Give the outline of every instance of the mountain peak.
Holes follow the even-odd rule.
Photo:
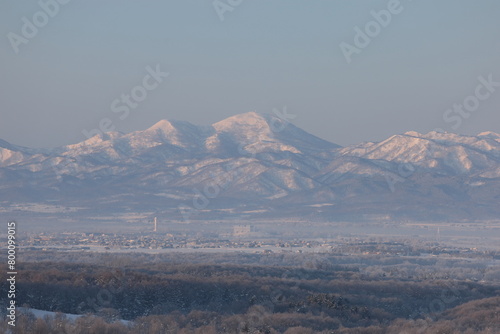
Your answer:
[[[174,130],[176,130],[175,129],[174,125],[169,121],[164,119],[159,121],[145,131],[155,131],[160,130],[164,132],[170,132]]]
[[[500,134],[490,131],[484,131],[486,132],[482,132],[477,135],[479,137],[485,137],[489,138],[496,139],[500,138]]]
[[[421,137],[424,136],[420,133],[415,131],[408,131],[403,134],[407,136],[417,137]]]
[[[227,130],[235,128],[257,128],[261,129],[265,128],[269,126],[266,117],[263,115],[253,111],[245,113],[235,115],[213,124],[213,126],[216,130],[221,131]]]

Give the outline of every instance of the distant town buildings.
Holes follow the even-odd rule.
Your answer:
[[[233,226],[233,236],[247,236],[254,232],[256,232],[255,226],[251,225],[237,225]]]

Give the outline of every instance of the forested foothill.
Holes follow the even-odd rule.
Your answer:
[[[475,261],[466,258],[401,256],[362,254],[351,255],[303,253],[262,254],[242,253],[173,253],[153,254],[133,253],[123,254],[82,252],[78,253],[50,251],[40,252],[24,250],[18,265],[17,302],[25,308],[18,310],[18,319],[13,333],[78,333],[82,334],[105,333],[287,333],[500,333],[500,272],[493,253]],[[38,317],[30,309],[56,312],[52,316]],[[4,320],[0,325],[0,332],[6,332],[9,327]],[[6,309],[2,298],[2,310]],[[6,288],[2,281],[2,292]]]

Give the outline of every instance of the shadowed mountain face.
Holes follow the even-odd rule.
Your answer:
[[[0,139],[0,201],[3,214],[16,211],[48,214],[47,210],[56,218],[60,216],[85,217],[133,212],[149,215],[165,214],[174,219],[204,219],[298,217],[323,220],[398,219],[432,220],[473,219],[491,219],[500,217],[500,135],[488,132],[473,136],[431,132],[425,135],[413,132],[393,136],[379,143],[370,142],[344,147],[320,139],[273,115],[262,115],[250,112],[225,119],[210,126],[197,126],[187,122],[162,120],[148,129],[125,134],[114,132],[90,138],[80,143],[49,150],[37,150],[15,146]]]

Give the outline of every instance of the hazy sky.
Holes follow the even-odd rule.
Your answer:
[[[467,134],[488,130],[500,132],[500,88],[490,84],[489,90],[477,78],[500,82],[500,0],[400,0],[383,1],[255,0],[220,0],[218,14],[211,0],[128,1],[124,0],[73,0],[57,9],[49,5],[54,17],[41,13],[38,1],[0,0],[0,138],[15,144],[34,147],[51,147],[85,140],[82,130],[97,128],[102,119],[108,118],[117,130],[125,132],[147,128],[161,119],[185,120],[197,124],[210,124],[232,115],[252,111],[268,113],[286,106],[289,113],[295,114],[294,124],[320,137],[342,145],[365,141],[377,141],[397,133],[413,130],[425,133],[436,128]],[[168,75],[160,84],[147,77],[144,89],[143,78],[158,65]],[[148,96],[131,109],[120,100],[122,95],[134,91],[140,101],[146,91]],[[367,46],[360,36],[355,44],[356,26],[365,31],[367,22],[372,38]],[[348,64],[340,46],[342,42],[358,48]],[[389,8],[393,11],[390,21],[382,13],[380,17],[384,24],[369,22],[375,20],[372,14]],[[473,112],[446,110],[465,101]],[[36,34],[28,29],[35,20],[40,26]],[[116,99],[115,112],[110,107]]]

